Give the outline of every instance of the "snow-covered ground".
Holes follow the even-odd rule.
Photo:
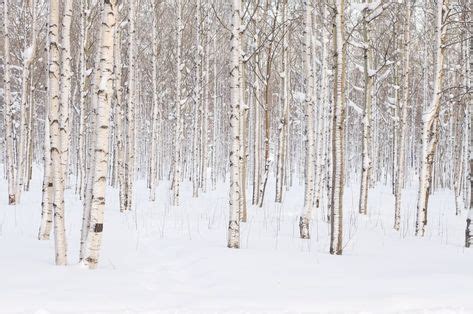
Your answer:
[[[69,267],[54,266],[54,241],[36,241],[41,209],[41,178],[36,177],[32,185],[33,190],[22,195],[21,205],[15,207],[7,206],[5,181],[0,182],[0,313],[66,314],[71,313],[408,313],[473,313],[473,250],[463,249],[465,216],[455,217],[451,192],[440,191],[431,197],[427,237],[421,239],[413,237],[416,189],[406,190],[401,233],[392,231],[393,198],[388,188],[378,187],[370,192],[369,216],[361,218],[356,211],[358,187],[347,188],[345,202],[345,251],[343,256],[328,255],[328,225],[320,217],[312,224],[312,240],[299,240],[298,235],[298,215],[303,201],[302,188],[295,188],[285,194],[285,201],[282,205],[274,204],[272,192],[268,195],[263,209],[249,207],[249,222],[242,225],[241,250],[226,249],[226,233],[228,209],[226,185],[195,199],[190,198],[190,185],[184,184],[180,208],[169,207],[167,182],[160,184],[156,203],[149,202],[144,182],[137,183],[134,211],[123,215],[118,211],[118,193],[109,189],[104,229],[104,239],[99,268],[93,272],[77,265],[82,203],[68,190],[66,208]],[[269,191],[275,190],[273,183],[269,182]]]

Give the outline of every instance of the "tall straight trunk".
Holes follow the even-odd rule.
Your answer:
[[[231,96],[230,105],[230,125],[231,131],[230,164],[230,185],[229,204],[230,210],[229,214],[228,241],[227,247],[231,248],[239,248],[240,246],[240,180],[240,167],[239,163],[240,151],[240,109],[241,95],[240,90],[241,76],[240,69],[241,47],[240,26],[241,28],[241,0],[232,0],[231,51],[230,68],[231,66],[230,79]]]
[[[402,202],[402,190],[404,186],[405,178],[406,139],[407,127],[407,105],[409,97],[410,52],[410,27],[411,5],[410,0],[406,1],[405,27],[403,37],[403,58],[402,81],[402,93],[399,111],[400,109],[399,124],[400,128],[399,133],[399,141],[398,143],[399,151],[397,155],[397,172],[395,186],[395,203],[394,226],[395,231],[400,229],[401,206]]]
[[[31,6],[32,19],[31,32],[31,46],[26,47],[23,57],[22,79],[20,117],[20,142],[18,145],[18,167],[17,171],[18,175],[17,182],[18,180],[17,202],[20,202],[21,193],[24,189],[28,171],[27,170],[28,151],[29,135],[30,135],[29,128],[29,114],[32,105],[29,99],[29,89],[32,87],[29,85],[31,72],[31,65],[34,59],[34,54],[36,47],[36,10],[35,12],[36,1],[32,0],[30,4]]]
[[[473,246],[473,128],[472,124],[473,110],[473,103],[470,98],[467,110],[467,118],[468,129],[467,131],[469,140],[468,151],[467,153],[469,158],[469,178],[470,182],[469,187],[469,207],[468,216],[466,221],[465,238],[465,247],[469,248]],[[473,84],[471,72],[473,68],[473,42],[470,38],[469,42],[469,46],[467,54],[467,72],[469,75],[469,77],[465,79],[468,80],[467,85],[470,89]]]
[[[206,29],[205,50],[205,63],[204,78],[205,78],[204,87],[202,120],[201,127],[202,125],[201,138],[202,136],[201,143],[201,186],[203,192],[207,192],[208,180],[208,162],[209,148],[208,144],[209,130],[209,105],[210,83],[210,52],[209,35],[208,29]]]
[[[100,67],[101,83],[97,91],[98,96],[96,123],[95,160],[93,190],[93,198],[90,216],[90,225],[87,237],[85,264],[91,269],[96,268],[98,263],[99,255],[101,245],[104,217],[106,183],[109,149],[108,145],[109,129],[109,120],[112,94],[113,80],[114,48],[114,31],[116,20],[116,0],[104,0],[104,6],[102,10],[101,36],[99,53],[100,55]]]
[[[14,142],[13,103],[11,94],[10,71],[10,56],[9,33],[9,21],[8,12],[9,4],[8,0],[4,0],[4,79],[4,107],[5,133],[5,152],[6,170],[8,185],[8,205],[16,205],[17,186],[16,175],[17,175],[15,159]]]
[[[124,205],[120,207],[125,211],[128,211],[132,209],[134,175],[135,165],[135,117],[136,97],[136,93],[135,89],[136,85],[136,74],[135,66],[136,62],[135,47],[135,4],[136,6],[135,0],[129,0],[129,37],[128,58],[129,62],[128,67],[127,114],[127,136],[125,171],[126,193],[124,199]]]
[[[48,76],[49,93],[48,98],[50,103],[48,119],[50,126],[50,149],[52,176],[54,223],[55,246],[56,254],[56,265],[65,265],[67,262],[67,254],[65,232],[64,209],[64,174],[61,161],[62,159],[62,135],[60,121],[61,114],[60,97],[60,73],[59,28],[59,2],[55,0],[50,1],[49,20],[49,54],[48,58],[49,78]]]
[[[62,50],[61,59],[61,84],[60,107],[60,117],[59,117],[61,145],[61,166],[63,174],[63,180],[67,183],[68,174],[69,152],[69,112],[71,93],[72,67],[71,64],[72,60],[71,55],[71,45],[70,34],[72,18],[72,0],[64,0],[64,14],[62,20],[62,31],[61,46]]]
[[[344,184],[344,153],[345,111],[346,55],[346,45],[344,37],[345,27],[345,0],[336,0],[335,15],[334,34],[334,106],[332,146],[332,158],[333,162],[332,169],[331,210],[330,221],[331,225],[330,232],[330,254],[341,255],[343,250],[343,206]]]
[[[183,118],[181,115],[181,108],[182,104],[181,95],[181,79],[182,75],[181,52],[183,26],[182,21],[182,7],[181,0],[177,0],[177,47],[176,68],[177,68],[176,85],[175,120],[174,141],[173,164],[172,199],[172,204],[176,206],[180,205],[179,204],[181,173],[181,148],[183,137]]]
[[[288,31],[284,25],[282,30],[283,34],[283,42],[281,59],[282,65],[282,71],[281,96],[282,108],[279,129],[278,148],[276,174],[276,191],[275,202],[281,203],[283,198],[283,187],[284,183],[286,158],[288,130],[289,111],[288,86],[289,73],[288,68],[288,51],[289,47],[288,42]],[[282,22],[286,24],[287,6],[287,0],[283,0],[282,7]]]
[[[153,46],[152,67],[153,105],[152,122],[151,154],[150,159],[150,200],[154,202],[156,195],[156,187],[158,178],[157,167],[157,153],[159,140],[160,118],[160,110],[158,102],[158,86],[157,82],[158,62],[158,32],[157,28],[158,10],[158,4],[156,1],[153,6],[153,12],[154,12],[152,28],[152,37],[153,35],[152,44]]]
[[[371,141],[372,137],[371,133],[372,107],[372,95],[374,75],[372,72],[373,62],[373,57],[370,40],[370,27],[368,19],[367,21],[368,15],[371,11],[366,7],[363,11],[363,34],[364,46],[363,50],[364,64],[364,107],[362,123],[363,130],[362,139],[362,158],[361,181],[360,189],[359,210],[359,214],[367,214],[368,198],[368,193],[370,181],[372,165],[371,158]],[[365,0],[365,5],[369,6],[372,0]]]
[[[312,57],[312,12],[313,8],[310,0],[304,3],[305,8],[304,23],[304,70],[306,78],[305,121],[306,125],[305,134],[306,142],[305,147],[306,151],[305,160],[305,182],[304,207],[299,221],[300,237],[303,239],[310,239],[310,221],[312,217],[314,204],[315,162],[316,153],[315,149],[314,130],[314,99],[313,95],[314,91],[314,75]]]
[[[200,143],[201,131],[200,124],[201,120],[202,98],[202,56],[201,33],[201,9],[200,0],[197,0],[195,10],[195,22],[197,27],[196,34],[196,41],[195,66],[194,70],[195,74],[194,95],[194,110],[193,121],[194,125],[193,130],[193,146],[192,169],[192,173],[193,197],[198,197],[198,192],[200,185],[200,151],[201,147]]]
[[[81,0],[80,5],[80,34],[79,60],[80,64],[79,83],[79,125],[77,154],[78,172],[76,175],[78,176],[77,191],[80,198],[83,199],[85,187],[86,177],[85,169],[86,165],[86,160],[85,156],[86,152],[85,143],[86,105],[87,94],[86,83],[87,76],[86,73],[86,50],[88,39],[88,29],[86,25],[88,18],[88,5],[87,7],[88,0]]]
[[[440,102],[444,76],[444,63],[446,51],[445,42],[446,44],[446,26],[445,21],[448,8],[448,0],[439,0],[437,5],[436,38],[435,49],[436,53],[435,68],[435,74],[433,90],[433,96],[431,104],[425,110],[423,116],[422,145],[422,158],[419,190],[417,206],[417,210],[416,229],[415,234],[418,236],[424,236],[427,223],[427,216],[428,202],[431,190],[433,165],[436,149],[438,142]]]

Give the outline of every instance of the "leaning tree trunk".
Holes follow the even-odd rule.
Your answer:
[[[232,0],[232,13],[231,56],[230,64],[231,68],[230,76],[231,100],[230,106],[231,110],[230,117],[231,139],[230,156],[230,189],[229,202],[230,208],[228,234],[228,248],[240,248],[240,172],[239,174],[240,167],[239,163],[240,151],[240,121],[240,84],[241,80],[240,65],[241,52],[240,29],[241,0]]]
[[[312,46],[311,42],[312,18],[312,5],[309,0],[305,2],[304,31],[304,70],[306,77],[306,88],[305,111],[306,128],[305,132],[306,142],[305,183],[304,206],[299,222],[300,236],[303,239],[310,239],[310,230],[309,226],[313,211],[315,172],[314,166],[315,160],[314,125],[314,101],[313,97],[314,85],[314,73],[312,69]]]
[[[439,126],[440,98],[441,100],[444,72],[444,63],[446,51],[446,27],[445,20],[447,12],[448,0],[439,0],[437,6],[436,39],[436,65],[432,101],[430,105],[425,111],[423,116],[422,149],[422,157],[419,192],[418,198],[416,228],[415,234],[418,236],[424,236],[427,223],[427,215],[428,203],[432,182],[432,173],[435,154],[438,141]]]
[[[109,134],[109,122],[113,82],[113,72],[114,30],[116,19],[116,0],[104,0],[104,6],[102,10],[102,18],[99,54],[100,54],[100,67],[101,83],[97,89],[98,98],[96,122],[95,160],[93,190],[93,196],[90,215],[90,225],[87,237],[85,258],[84,263],[91,269],[97,268],[102,237],[104,217],[106,183],[109,154],[108,140]]]
[[[345,88],[346,76],[345,72],[346,58],[346,45],[344,37],[344,22],[345,0],[337,0],[335,11],[334,37],[333,41],[334,45],[334,61],[335,65],[334,82],[334,114],[332,143],[332,158],[333,162],[332,171],[331,208],[330,222],[331,224],[330,233],[331,231],[330,244],[330,254],[341,255],[343,250],[343,206],[344,184],[344,157],[345,105]]]

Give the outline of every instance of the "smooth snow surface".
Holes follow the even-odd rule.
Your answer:
[[[298,240],[298,219],[303,199],[303,187],[295,188],[285,193],[283,206],[273,203],[274,182],[269,181],[265,208],[249,208],[249,222],[242,225],[241,250],[226,249],[226,235],[228,209],[226,185],[192,200],[190,184],[183,184],[181,207],[175,208],[169,206],[169,183],[159,183],[156,203],[148,202],[148,191],[143,182],[138,182],[133,211],[124,215],[119,212],[117,191],[109,188],[104,228],[104,239],[99,268],[92,271],[77,265],[82,210],[81,203],[70,188],[66,194],[66,211],[69,267],[54,266],[54,241],[36,241],[41,211],[41,178],[36,176],[32,185],[33,191],[24,193],[18,206],[7,206],[6,182],[0,182],[0,313],[66,314],[73,313],[366,313],[473,313],[473,250],[463,249],[465,216],[456,217],[451,193],[447,190],[435,193],[430,202],[428,233],[423,239],[414,238],[416,188],[408,188],[404,195],[401,232],[392,231],[394,198],[386,186],[370,190],[369,211],[367,218],[357,214],[357,184],[347,188],[345,199],[345,251],[343,256],[329,256],[328,226],[319,213],[311,228],[312,240]]]

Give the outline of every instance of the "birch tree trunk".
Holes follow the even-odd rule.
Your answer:
[[[282,108],[279,128],[278,151],[277,157],[276,190],[275,202],[281,203],[283,198],[283,189],[285,173],[285,169],[287,145],[289,112],[288,85],[289,72],[288,69],[288,33],[284,25],[282,30],[283,34],[282,54],[281,59],[282,64],[281,87],[282,85],[281,96]],[[283,0],[282,5],[282,22],[286,24],[287,6],[287,0]]]
[[[444,75],[444,63],[446,51],[445,42],[446,44],[446,26],[445,22],[448,9],[448,0],[439,0],[437,5],[436,37],[435,50],[436,54],[433,93],[432,101],[428,108],[424,111],[423,118],[422,143],[422,156],[419,193],[418,197],[417,208],[416,230],[415,233],[418,236],[424,236],[427,223],[427,215],[428,203],[432,182],[432,173],[435,154],[438,141],[439,125],[440,100],[442,95],[442,90]]]
[[[403,54],[402,93],[400,105],[400,111],[399,122],[400,130],[398,146],[399,147],[399,151],[397,155],[397,171],[395,187],[395,203],[394,226],[395,231],[400,229],[401,206],[402,202],[402,190],[404,186],[405,178],[405,168],[406,146],[407,120],[407,106],[409,95],[409,84],[410,62],[410,27],[411,5],[410,0],[406,0],[405,7],[406,11],[405,18],[406,19],[403,37]]]
[[[116,21],[116,0],[104,0],[104,6],[102,10],[101,37],[99,53],[100,55],[100,67],[101,79],[98,91],[98,107],[96,127],[95,158],[93,193],[90,216],[90,225],[87,237],[85,264],[91,269],[96,268],[98,263],[101,244],[104,218],[105,196],[109,149],[108,144],[110,111],[111,103],[113,82],[114,46],[114,29]]]
[[[49,99],[50,105],[48,118],[50,126],[50,148],[53,196],[54,226],[56,261],[56,265],[65,265],[67,262],[64,213],[64,174],[62,166],[62,136],[60,120],[61,115],[60,96],[60,73],[59,28],[59,2],[56,0],[50,0],[49,23],[49,79]]]
[[[5,152],[6,170],[8,185],[8,205],[16,205],[17,188],[16,175],[16,168],[14,146],[14,142],[13,103],[11,94],[10,71],[10,55],[9,32],[9,11],[8,13],[9,4],[8,0],[4,0],[4,79],[4,99],[5,143]]]
[[[62,41],[61,46],[62,50],[61,59],[61,84],[60,107],[60,117],[59,117],[61,145],[61,166],[63,174],[63,184],[67,182],[69,157],[69,112],[71,92],[72,67],[70,34],[72,18],[72,0],[64,0],[64,13],[62,21]]]
[[[173,164],[172,199],[172,204],[176,206],[180,205],[179,204],[181,173],[181,149],[183,134],[183,118],[181,115],[181,108],[182,104],[181,95],[181,79],[182,73],[181,56],[182,34],[183,30],[182,19],[182,7],[181,0],[177,0],[177,55],[176,60],[177,66],[176,89],[175,119],[174,143]]]
[[[240,195],[240,167],[239,163],[240,153],[240,120],[240,109],[241,95],[240,90],[241,76],[240,69],[241,47],[240,29],[241,20],[240,16],[241,12],[241,0],[232,0],[231,49],[231,55],[230,64],[231,70],[230,75],[231,101],[230,106],[231,111],[230,116],[231,140],[230,161],[230,188],[229,203],[230,211],[229,216],[228,239],[228,248],[240,248]]]
[[[365,5],[367,6],[363,11],[363,33],[364,47],[363,51],[364,61],[364,107],[362,124],[363,128],[362,143],[362,163],[361,180],[359,206],[359,214],[367,214],[368,196],[368,191],[370,182],[370,178],[372,166],[370,153],[371,151],[371,138],[372,102],[373,76],[372,72],[373,62],[373,58],[370,39],[370,28],[369,21],[367,20],[369,12],[372,12],[367,8],[371,2],[370,0],[365,0]]]
[[[345,72],[346,68],[346,45],[344,37],[345,21],[344,15],[345,9],[345,0],[336,0],[334,32],[334,70],[334,114],[332,144],[332,157],[333,161],[331,199],[331,211],[330,220],[331,226],[330,231],[331,235],[330,240],[330,254],[341,255],[343,250],[343,206],[344,184],[344,142],[345,120],[345,90],[346,76]]]
[[[80,5],[81,14],[80,15],[80,32],[79,63],[80,61],[79,96],[79,132],[78,137],[79,137],[77,153],[78,169],[78,175],[77,192],[82,200],[85,192],[86,175],[85,171],[86,163],[85,152],[86,154],[85,141],[86,108],[86,100],[87,96],[86,81],[87,76],[86,73],[86,49],[88,38],[88,29],[86,26],[88,19],[88,5],[87,7],[88,0],[81,0]]]
[[[153,52],[152,68],[153,100],[152,132],[151,147],[150,170],[150,200],[155,202],[156,194],[156,188],[158,176],[157,171],[157,152],[159,140],[159,133],[160,123],[159,119],[160,115],[160,110],[158,102],[158,85],[157,81],[158,63],[158,32],[157,28],[158,10],[158,4],[156,1],[153,5],[153,10],[154,14],[153,17],[152,32],[153,40],[152,38]]]
[[[469,208],[468,215],[466,223],[465,236],[465,247],[469,248],[473,246],[473,128],[472,124],[473,110],[473,102],[470,94],[468,98],[469,100],[467,118],[468,116],[468,133],[469,143],[468,147],[469,167],[469,182],[470,180],[469,189]],[[468,72],[469,77],[466,78],[468,87],[472,87],[473,76],[472,72],[473,66],[473,61],[472,57],[473,53],[473,42],[471,38],[469,41],[469,46],[467,54],[467,66]]]
[[[32,105],[29,99],[29,93],[28,89],[32,87],[29,85],[31,72],[31,66],[34,58],[36,47],[36,10],[35,12],[36,1],[32,0],[29,4],[31,7],[32,20],[31,31],[31,46],[25,48],[23,55],[22,86],[20,114],[20,142],[18,145],[18,167],[17,171],[18,175],[17,182],[18,180],[17,201],[19,204],[21,193],[25,187],[25,182],[29,180],[27,178],[28,170],[27,166],[28,162],[28,143],[30,142],[29,121],[29,115]]]
[[[135,108],[136,104],[135,91],[135,81],[136,77],[135,72],[135,65],[136,61],[135,50],[135,0],[129,0],[129,47],[128,56],[129,60],[128,71],[127,120],[127,137],[125,169],[126,195],[124,199],[125,203],[123,207],[125,212],[132,209],[133,189],[135,162]]]
[[[306,151],[305,164],[305,182],[304,205],[303,211],[299,220],[300,237],[303,239],[310,239],[310,222],[313,210],[315,173],[314,165],[316,155],[314,137],[314,101],[313,97],[314,85],[314,76],[312,58],[312,8],[311,0],[307,0],[304,4],[304,69],[306,80],[305,119],[306,124],[305,135],[306,144],[305,147]]]

